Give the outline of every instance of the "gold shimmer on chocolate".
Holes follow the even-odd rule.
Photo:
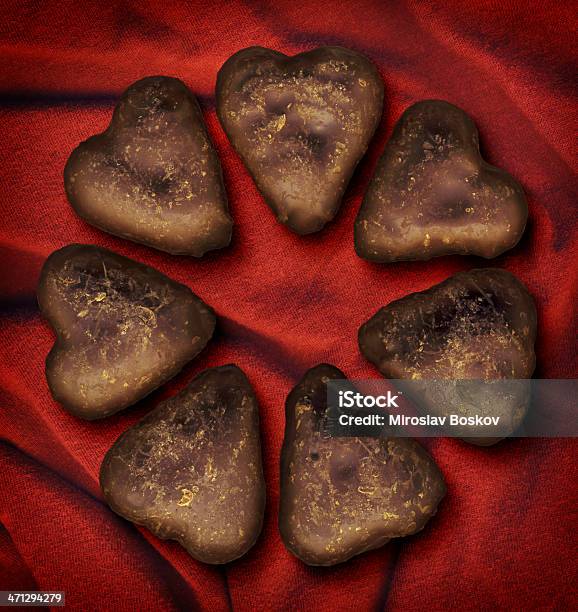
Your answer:
[[[230,241],[233,223],[229,213],[219,160],[209,139],[198,103],[186,86],[179,79],[157,76],[138,80],[124,92],[114,112],[112,120],[106,131],[90,138],[75,149],[68,160],[64,173],[66,193],[75,211],[89,223],[107,232],[174,254],[201,257],[205,252],[227,246]]]
[[[490,404],[490,413],[482,414],[482,403],[476,404],[475,398],[464,398],[459,390],[469,387],[456,383],[454,397],[446,396],[442,402],[431,395],[436,389],[428,381],[452,379],[489,381],[493,380],[530,378],[535,368],[534,344],[536,339],[537,317],[534,302],[524,285],[509,272],[499,269],[478,269],[459,273],[425,291],[411,294],[392,303],[381,309],[359,329],[359,344],[362,354],[379,369],[384,376],[391,379],[408,379],[416,382],[411,387],[417,395],[418,403],[428,414],[444,415],[449,411],[484,416],[500,415],[510,420],[512,432],[523,421],[528,408],[528,401],[519,403],[514,396],[510,402]],[[499,440],[486,438],[470,442],[487,445]],[[476,427],[462,431],[464,436],[475,435]],[[488,387],[482,391],[489,392],[492,388]],[[418,381],[424,381],[422,389]]]
[[[433,460],[419,444],[408,438],[330,437],[324,432],[327,415],[327,381],[346,378],[341,371],[330,365],[323,364],[310,369],[286,399],[286,424],[281,463],[281,492],[279,526],[283,541],[290,551],[309,565],[334,565],[366,551],[380,547],[393,538],[410,535],[420,531],[434,514],[445,493],[443,477]]]
[[[99,247],[88,245],[70,245],[51,254],[43,266],[38,289],[38,300],[42,313],[56,332],[56,341],[46,360],[46,376],[53,397],[74,415],[87,419],[102,418],[130,406],[173,377],[204,348],[214,331],[215,316],[212,310],[187,287],[170,279],[152,268]]]
[[[416,103],[407,109],[398,122],[378,164],[355,223],[355,247],[359,256],[372,261],[387,262],[410,260],[424,260],[448,254],[468,254],[492,258],[515,246],[524,232],[528,214],[526,198],[519,183],[507,173],[485,162],[480,155],[477,127],[465,112],[447,102],[429,100]]]
[[[374,65],[365,57],[353,51],[339,47],[323,47],[291,57],[266,48],[252,47],[240,51],[227,60],[218,73],[217,84],[217,112],[224,129],[278,220],[300,235],[320,231],[337,213],[346,187],[380,120],[383,106],[383,83]]]
[[[220,564],[229,562],[245,554],[254,544],[261,530],[265,504],[265,491],[260,444],[258,403],[246,375],[237,366],[228,365],[207,370],[199,375],[178,395],[162,403],[141,421],[123,434],[107,453],[101,467],[100,482],[105,499],[113,510],[129,520],[146,527],[160,538],[177,540],[194,558],[207,563]]]

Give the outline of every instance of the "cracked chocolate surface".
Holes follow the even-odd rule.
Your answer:
[[[334,565],[366,551],[382,546],[392,538],[406,536],[420,531],[434,514],[445,492],[444,480],[434,461],[420,445],[408,438],[330,437],[325,433],[324,423],[327,418],[327,397],[326,384],[328,380],[346,378],[341,371],[330,365],[323,364],[310,369],[286,399],[286,427],[281,460],[281,493],[279,526],[284,543],[291,552],[309,565]]]
[[[207,563],[220,564],[229,562],[245,554],[254,544],[261,530],[265,504],[265,487],[261,457],[258,404],[251,385],[242,370],[232,364],[207,370],[200,374],[178,395],[162,403],[151,413],[121,436],[108,452],[101,467],[100,482],[106,501],[114,511],[131,521],[145,526],[160,538],[177,540],[194,558]]]
[[[74,415],[87,419],[96,419],[110,415],[131,405],[177,374],[183,366],[201,351],[213,334],[216,319],[212,309],[186,287],[150,267],[96,246],[75,244],[51,253],[43,267],[38,289],[38,299],[41,311],[56,332],[56,341],[46,360],[46,376],[53,397]]]
[[[510,420],[512,432],[523,421],[529,405],[528,388],[522,385],[512,398],[492,402],[486,406],[474,397],[464,397],[462,390],[472,391],[473,386],[460,385],[459,380],[530,379],[535,367],[534,346],[537,328],[537,315],[533,299],[523,284],[512,273],[499,269],[477,269],[459,273],[425,291],[411,294],[382,308],[359,329],[359,344],[361,352],[387,378],[431,381],[451,379],[458,381],[453,390],[444,385],[442,398],[436,396],[436,385],[411,385],[417,394],[418,405],[431,414],[460,413],[464,415],[501,416]],[[480,429],[464,428],[463,436],[474,436]],[[473,441],[482,444],[494,443],[496,439],[487,438]],[[491,389],[487,386],[482,392],[489,393]]]
[[[381,117],[383,101],[383,83],[374,65],[365,57],[353,51],[338,47],[322,47],[290,57],[270,49],[252,47],[240,51],[227,60],[219,72],[217,80],[217,112],[224,129],[278,220],[298,234],[307,234],[319,231],[335,216],[354,169],[364,153]]]
[[[355,223],[355,247],[359,256],[372,261],[387,262],[410,260],[424,260],[448,254],[467,254],[493,258],[516,245],[524,231],[528,214],[527,202],[520,184],[506,172],[485,162],[480,155],[477,127],[464,111],[446,102],[429,99],[415,104],[407,109],[398,122],[377,166]]]
[[[155,76],[137,81],[124,92],[114,112],[112,120],[106,131],[90,138],[75,149],[68,160],[64,174],[66,193],[75,211],[89,223],[107,232],[174,254],[201,257],[205,252],[227,246],[230,242],[233,222],[229,214],[220,163],[207,133],[198,103],[183,82],[174,78]]]

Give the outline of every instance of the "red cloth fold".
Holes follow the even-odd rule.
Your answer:
[[[529,196],[530,224],[518,247],[489,264],[515,272],[535,296],[539,312],[538,377],[576,377],[576,302],[577,258],[575,169],[576,77],[575,15],[571,3],[473,2],[282,1],[278,2],[189,3],[93,2],[2,2],[0,6],[0,111],[2,119],[0,234],[0,588],[65,590],[69,609],[341,610],[386,608],[394,610],[497,609],[576,609],[576,523],[578,459],[574,440],[510,440],[488,450],[445,438],[428,445],[447,478],[448,496],[424,532],[329,569],[308,568],[284,550],[276,527],[284,398],[306,368],[321,362],[334,363],[353,379],[378,376],[358,353],[357,327],[385,303],[444,280],[451,273],[487,263],[474,258],[449,257],[419,264],[371,265],[356,257],[353,247],[353,221],[376,160],[400,113],[412,102],[426,98],[443,98],[465,109],[478,124],[485,158],[519,178]],[[176,543],[163,542],[116,516],[104,505],[97,483],[101,458],[119,434],[204,368],[235,361],[250,377],[260,400],[268,502],[264,533],[248,556],[223,568],[208,567],[190,558]],[[338,44],[363,52],[376,63],[385,81],[386,99],[382,124],[350,187],[338,217],[321,234],[300,238],[276,223],[215,119],[214,86],[217,70],[233,52],[250,45],[267,46],[291,54],[325,44]],[[39,316],[34,294],[40,268],[47,254],[71,242],[96,243],[149,264],[192,288],[220,314],[220,335],[180,376],[134,408],[102,422],[85,423],[69,415],[50,397],[44,377],[44,361],[54,334]],[[235,227],[232,247],[199,260],[174,257],[112,237],[85,224],[72,212],[63,191],[62,174],[67,156],[80,141],[107,126],[116,98],[132,81],[153,73],[181,77],[199,98],[223,166]]]

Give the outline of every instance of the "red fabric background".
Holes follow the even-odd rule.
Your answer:
[[[487,160],[512,172],[523,183],[529,199],[530,224],[520,246],[492,263],[517,273],[535,296],[539,312],[539,377],[576,377],[576,299],[577,261],[575,157],[576,93],[576,25],[571,2],[464,2],[296,1],[174,4],[122,1],[108,3],[92,2],[2,2],[0,30],[0,107],[3,142],[0,152],[0,302],[0,588],[64,589],[71,610],[161,610],[183,609],[236,610],[458,609],[576,609],[577,444],[570,440],[513,440],[485,450],[450,439],[437,439],[428,446],[446,476],[449,492],[437,515],[422,533],[330,569],[307,568],[284,549],[277,531],[279,453],[283,437],[285,396],[306,368],[324,360],[336,364],[351,377],[374,377],[377,373],[361,358],[356,345],[357,327],[381,305],[440,281],[456,271],[485,264],[479,259],[451,257],[420,264],[371,265],[354,256],[352,224],[378,154],[403,108],[421,98],[442,98],[461,106],[476,120]],[[260,398],[268,499],[265,527],[257,546],[244,558],[222,569],[194,562],[176,543],[162,542],[113,514],[102,502],[97,479],[101,458],[119,434],[202,369],[234,361],[247,372]],[[338,218],[322,234],[300,239],[275,222],[219,126],[213,105],[216,72],[230,54],[248,45],[263,45],[291,54],[325,44],[340,44],[364,53],[377,63],[386,84],[386,102],[381,127],[355,176]],[[48,253],[71,242],[97,243],[151,265],[191,287],[220,314],[221,332],[204,353],[171,383],[133,409],[99,423],[85,423],[67,414],[50,398],[42,369],[54,335],[38,313],[34,292],[40,268]],[[80,141],[107,126],[117,95],[134,80],[154,73],[181,77],[199,97],[222,163],[236,227],[232,247],[201,260],[173,257],[109,236],[81,222],[66,202],[61,176],[67,156]]]

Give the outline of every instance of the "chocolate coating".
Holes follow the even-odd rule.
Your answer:
[[[337,213],[342,197],[357,164],[365,152],[381,117],[383,102],[383,83],[374,65],[365,57],[353,51],[338,47],[322,47],[290,57],[278,52],[259,47],[252,47],[240,51],[227,60],[218,73],[216,94],[219,119],[232,144],[244,162],[268,204],[279,221],[300,235],[320,231]]]
[[[460,109],[444,101],[429,100],[417,103],[407,109],[398,122],[378,164],[355,223],[355,247],[359,257],[378,262],[390,262],[404,260],[424,260],[448,254],[469,254],[492,258],[515,246],[524,232],[528,214],[526,199],[519,183],[507,173],[485,162],[480,155],[477,128],[468,115]]]
[[[309,565],[334,565],[366,551],[382,546],[392,538],[409,535],[420,531],[434,514],[445,492],[443,477],[432,459],[420,445],[408,438],[382,438],[328,437],[324,432],[324,422],[327,417],[327,399],[326,384],[328,380],[346,378],[341,371],[330,365],[323,364],[310,369],[286,399],[286,424],[281,463],[281,492],[279,526],[283,541],[290,551]]]
[[[55,330],[56,341],[46,360],[46,376],[53,397],[74,415],[90,420],[104,417],[130,406],[173,377],[204,348],[214,331],[216,317],[211,309],[187,287],[170,279],[156,270],[102,248],[90,245],[69,245],[51,254],[43,266],[38,289],[38,301],[43,314]]]
[[[537,317],[534,302],[524,285],[509,272],[499,269],[478,269],[459,273],[425,291],[411,294],[382,308],[359,329],[359,344],[361,352],[387,378],[431,381],[451,379],[497,380],[530,378],[535,368],[534,346],[537,326]],[[483,416],[481,404],[465,406],[457,384],[454,397],[446,397],[443,403],[431,396],[432,386],[418,391],[418,405],[430,414],[443,415],[451,411]],[[495,403],[493,410],[511,420],[513,430],[523,421],[529,404],[513,400],[508,403]],[[499,440],[486,438],[470,441],[486,445]],[[475,433],[476,428],[463,430],[464,437]]]
[[[107,453],[101,466],[100,483],[106,501],[114,511],[131,521],[145,526],[160,538],[177,540],[193,557],[206,563],[220,564],[229,562],[245,554],[254,544],[261,530],[265,504],[265,487],[261,457],[258,404],[251,386],[244,373],[237,366],[228,365],[207,370],[200,374],[178,395],[162,403],[152,412],[122,435]]]
[[[137,81],[125,91],[115,109],[112,120],[106,131],[90,138],[75,149],[66,164],[64,179],[67,196],[76,213],[91,224],[107,232],[174,254],[200,257],[208,251],[229,245],[233,223],[229,213],[219,160],[209,139],[198,103],[184,83],[174,78],[155,76]]]

